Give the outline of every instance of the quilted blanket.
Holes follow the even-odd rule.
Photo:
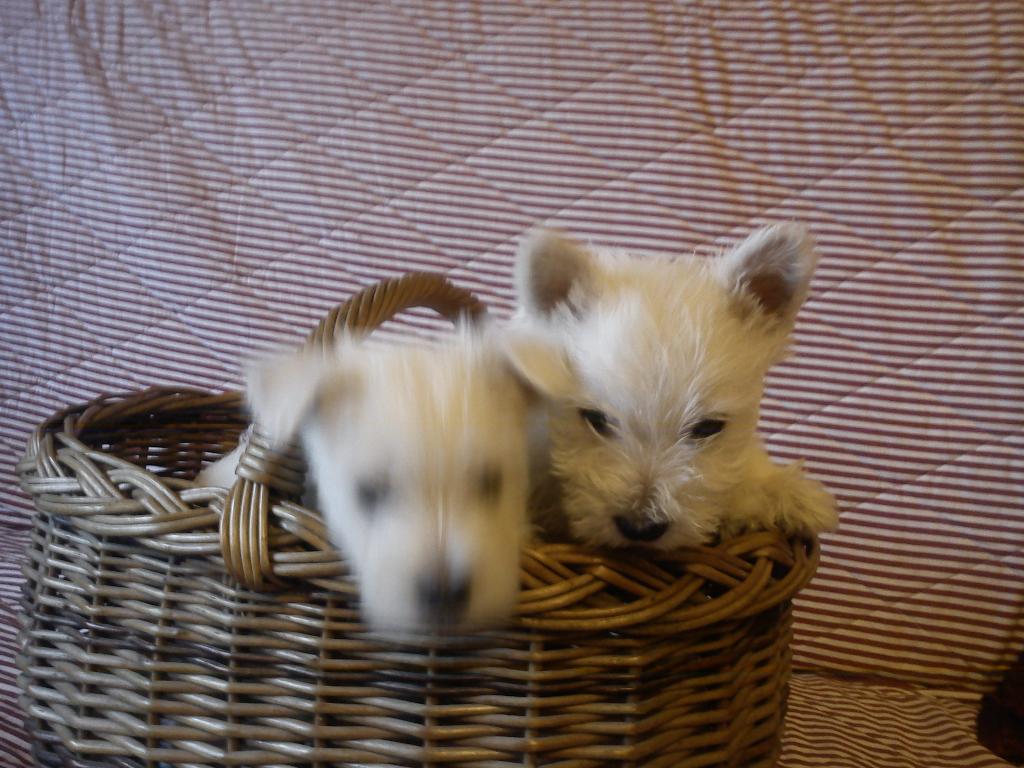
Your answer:
[[[800,459],[838,495],[842,529],[824,540],[820,574],[800,599],[795,649],[797,666],[784,766],[1002,766],[973,740],[974,701],[1024,645],[1024,7],[1018,0],[958,1],[566,2],[253,2],[4,2],[0,14],[0,763],[27,764],[13,672],[20,559],[30,509],[12,474],[30,427],[63,404],[160,383],[215,388],[238,387],[240,359],[277,342],[297,340],[327,309],[368,283],[414,269],[441,271],[482,296],[499,316],[512,309],[511,262],[517,235],[536,222],[551,222],[605,244],[676,254],[720,246],[764,221],[797,218],[811,224],[824,256],[798,327],[793,357],[772,374],[761,427],[778,460]],[[414,313],[395,333],[430,333],[434,321]],[[836,674],[890,679],[885,687],[838,681]]]

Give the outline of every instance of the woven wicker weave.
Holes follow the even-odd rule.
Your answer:
[[[817,545],[761,532],[709,547],[670,553],[601,553],[569,545],[547,544],[523,553],[521,614],[508,628],[469,637],[385,642],[359,625],[356,594],[315,513],[293,501],[301,490],[302,464],[297,456],[274,457],[254,438],[233,490],[195,487],[191,480],[203,465],[230,450],[247,424],[239,395],[158,389],[106,398],[56,415],[37,428],[17,471],[38,508],[25,568],[24,628],[19,659],[23,699],[39,762],[44,765],[129,767],[298,765],[493,766],[770,766],[778,752],[789,674],[790,600],[815,571]],[[369,328],[414,303],[431,306],[449,317],[482,310],[470,297],[435,277],[411,276],[365,292],[326,319],[311,338],[328,344],[337,328]]]

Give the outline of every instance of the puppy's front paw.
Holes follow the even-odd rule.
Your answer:
[[[787,534],[813,536],[835,529],[838,524],[838,514],[834,498],[821,483],[807,476],[798,462],[784,467],[771,465],[770,470],[752,479],[736,490],[734,499],[723,516],[719,529],[721,537],[726,538],[750,531],[776,528]]]
[[[815,536],[824,532],[834,530],[839,524],[837,507],[834,498],[821,483],[805,474],[800,463],[782,468],[774,492],[777,511],[775,524],[785,532]]]

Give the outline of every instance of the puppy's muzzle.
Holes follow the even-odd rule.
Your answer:
[[[423,614],[428,622],[434,624],[451,624],[459,621],[468,607],[471,593],[471,580],[468,575],[441,572],[421,577],[417,584],[417,594]]]
[[[666,532],[669,526],[668,522],[653,520],[645,516],[636,518],[618,515],[613,518],[617,528],[627,540],[645,543],[656,541]]]
[[[616,526],[622,536],[628,540],[643,543],[654,542],[663,536],[670,524],[666,521],[656,519],[654,515],[654,503],[651,490],[646,487],[638,501],[632,505],[628,513],[616,515],[613,519]]]

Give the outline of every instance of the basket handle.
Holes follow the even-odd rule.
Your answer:
[[[270,538],[269,514],[275,495],[298,499],[304,491],[306,463],[296,445],[273,447],[256,425],[239,461],[235,482],[225,498],[219,529],[221,550],[226,571],[245,587],[259,591],[281,585],[274,574],[269,544]],[[486,313],[484,305],[469,292],[454,285],[441,275],[425,273],[411,273],[369,286],[328,313],[308,336],[306,346],[331,349],[340,333],[368,333],[401,312],[416,307],[427,307],[455,323],[463,317],[478,323]]]

